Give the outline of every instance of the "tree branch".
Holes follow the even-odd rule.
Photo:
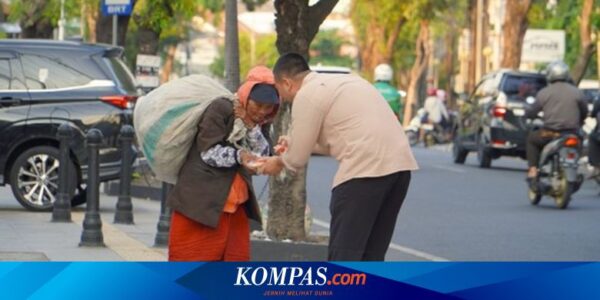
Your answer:
[[[406,22],[406,18],[401,16],[396,24],[394,29],[388,38],[386,47],[386,51],[385,56],[386,60],[391,60],[391,59],[395,44],[399,35],[399,33],[402,28],[402,27]]]
[[[580,31],[581,45],[583,49],[592,43],[591,38],[591,16],[593,11],[593,7],[594,1],[592,0],[585,0],[582,9],[580,19]]]
[[[595,50],[595,45],[591,39],[591,15],[592,15],[594,0],[585,0],[581,11],[580,20],[580,31],[581,47],[580,54],[574,67],[571,73],[572,77],[577,85],[582,80],[585,75],[588,66],[592,56]]]
[[[309,20],[307,29],[309,40],[312,40],[319,30],[319,27],[331,12],[339,0],[320,0],[315,4],[309,7],[308,14]]]

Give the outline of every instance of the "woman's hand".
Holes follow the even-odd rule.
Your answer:
[[[258,169],[262,164],[259,161],[259,157],[245,150],[241,150],[240,155],[241,165],[245,168],[252,173],[252,175],[256,174]]]

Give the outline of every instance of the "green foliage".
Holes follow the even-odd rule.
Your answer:
[[[50,0],[40,3],[37,1],[25,1],[13,0],[10,4],[10,13],[8,17],[9,21],[14,22],[20,21],[23,26],[32,26],[39,22],[48,22],[53,26],[57,26],[60,15],[60,9],[61,5],[60,0]],[[65,3],[65,18],[70,19],[79,17],[81,13],[81,1],[67,1]]]
[[[251,35],[246,32],[240,32],[239,39],[240,65],[240,72],[242,80],[250,69],[256,65],[264,65],[271,68],[275,63],[279,55],[275,46],[276,36],[275,34],[256,37],[255,48],[255,59],[253,64],[252,62]],[[225,72],[225,67],[224,48],[222,45],[219,50],[219,55],[210,66],[210,70],[212,74],[223,79]]]
[[[133,18],[136,24],[141,27],[150,29],[158,33],[161,39],[176,38],[183,38],[185,31],[185,26],[181,25],[193,16],[197,4],[195,0],[179,0],[175,1],[169,0],[138,0],[135,5],[134,12],[135,17]]]
[[[214,13],[216,13],[220,12],[224,10],[224,0],[197,0],[196,3],[203,8]]]
[[[354,62],[352,58],[347,56],[341,56],[340,53],[341,47],[350,43],[350,42],[341,37],[336,30],[327,30],[319,32],[311,44],[311,64],[317,64],[338,66],[353,67]]]

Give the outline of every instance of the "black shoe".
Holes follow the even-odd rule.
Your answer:
[[[537,194],[539,189],[539,187],[537,177],[527,177],[526,180],[528,184],[530,190],[535,193]]]

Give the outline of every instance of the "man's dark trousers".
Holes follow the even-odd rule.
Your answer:
[[[333,261],[383,261],[391,240],[399,211],[406,196],[411,177],[410,171],[403,171],[380,177],[368,178],[356,178],[343,183],[333,189],[330,207],[331,223],[328,260]]]

